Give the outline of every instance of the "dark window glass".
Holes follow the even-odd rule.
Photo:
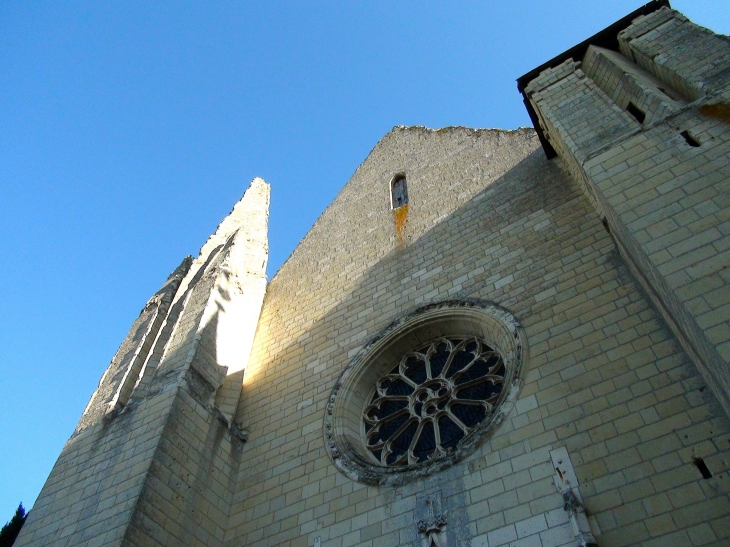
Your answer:
[[[488,345],[474,338],[439,339],[427,346],[405,354],[396,365],[378,380],[375,391],[363,414],[366,444],[370,452],[382,465],[397,466],[424,462],[446,454],[457,447],[461,440],[493,413],[503,388],[506,371],[501,356]]]
[[[392,194],[392,207],[395,209],[403,206],[408,203],[408,196],[405,176],[401,175],[395,177],[392,183],[391,196]]]

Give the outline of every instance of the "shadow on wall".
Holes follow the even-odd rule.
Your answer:
[[[238,417],[250,432],[235,489],[230,521],[242,523],[227,533],[239,541],[266,536],[276,544],[304,534],[296,521],[286,528],[278,521],[263,529],[256,529],[268,504],[286,506],[289,513],[303,513],[307,500],[293,490],[302,490],[301,470],[327,468],[303,487],[341,506],[351,490],[330,462],[325,449],[322,422],[331,387],[356,351],[391,321],[429,301],[462,298],[489,299],[513,313],[527,331],[531,348],[525,373],[528,380],[521,397],[536,396],[546,423],[550,424],[550,401],[569,400],[573,394],[590,393],[566,411],[576,418],[599,415],[591,390],[597,383],[640,381],[635,372],[638,355],[628,336],[624,342],[591,325],[604,323],[621,332],[617,319],[643,323],[674,365],[674,378],[690,383],[701,381],[660,319],[643,297],[597,215],[577,185],[555,161],[547,162],[538,149],[408,246],[399,246],[365,270],[349,288],[334,272],[332,282],[322,281],[307,303],[287,301],[291,294],[271,283],[258,328],[253,357],[244,383]],[[491,514],[487,499],[475,504],[466,492],[476,484],[474,474],[466,484],[466,464],[495,452],[504,460],[524,453],[524,444],[514,439],[534,438],[537,457],[554,443],[576,452],[585,447],[586,434],[564,425],[559,413],[552,431],[506,419],[475,456],[437,475],[396,489],[364,487],[380,506],[435,487],[442,492],[453,541],[465,541],[479,511],[479,520]],[[539,498],[529,503],[562,514],[563,502],[549,475],[532,483]],[[329,311],[303,332],[293,326],[322,307]],[[421,544],[414,524],[401,532],[400,541]],[[331,521],[313,518],[317,536],[326,539]],[[538,391],[537,377],[558,377],[551,387]],[[584,368],[566,381],[560,377],[561,370]],[[705,405],[720,409],[708,391],[701,396]],[[593,484],[583,476],[589,509]],[[642,497],[628,484],[626,496]],[[264,484],[278,484],[280,492],[264,489]],[[559,442],[555,434],[558,425],[565,429]],[[616,358],[606,357],[614,349]]]
[[[205,261],[191,279],[187,286],[185,291],[175,302],[172,306],[160,333],[131,398],[131,402],[143,400],[152,391],[162,389],[168,375],[174,374],[176,370],[166,371],[160,369],[161,360],[167,356],[166,351],[169,345],[173,342],[172,337],[177,334],[177,329],[187,326],[181,324],[181,320],[190,319],[183,314],[189,308],[195,292],[202,294],[206,290],[201,284],[206,273],[210,276],[210,270],[215,267],[215,262],[219,261],[221,253],[225,250],[225,245],[218,245],[209,255]],[[195,336],[194,331],[187,336]],[[178,346],[183,344],[179,341]]]
[[[256,515],[269,494],[261,491],[260,484],[273,481],[285,485],[306,462],[327,460],[327,471],[318,489],[332,499],[347,495],[326,453],[321,425],[331,387],[355,351],[391,321],[427,301],[451,298],[480,298],[492,300],[513,312],[521,322],[529,324],[535,295],[554,283],[544,280],[546,265],[576,251],[573,243],[602,230],[597,214],[587,218],[581,192],[554,163],[547,163],[541,150],[537,150],[415,241],[405,245],[401,236],[396,247],[360,275],[354,285],[336,294],[342,278],[322,282],[319,291],[311,295],[309,307],[322,309],[332,303],[328,313],[304,332],[297,332],[291,323],[307,315],[307,308],[299,302],[286,302],[287,291],[276,292],[276,278],[271,283],[257,333],[258,360],[254,354],[244,384],[239,416],[251,433],[243,457],[232,515],[233,521],[250,523],[228,532],[242,541],[250,531],[255,538]],[[401,490],[403,496],[440,485],[450,516],[450,529],[462,532],[468,529],[468,496],[461,464],[447,471]],[[514,234],[522,219],[528,223],[527,229],[562,214],[576,223],[574,228],[549,223],[544,230],[533,230],[534,237],[524,240]],[[275,544],[300,535],[273,523],[266,531]],[[383,489],[382,497],[385,504],[395,501],[395,490]],[[495,281],[513,275],[514,281],[495,288]],[[410,278],[417,270],[424,270],[424,281]],[[554,491],[554,507],[563,507],[560,495]],[[276,450],[271,449],[280,439],[292,439]],[[411,542],[419,541],[415,526],[411,526]],[[428,270],[442,269],[436,275],[428,276]],[[293,470],[277,471],[279,465]],[[385,284],[393,290],[380,290]],[[340,248],[351,248],[345,241]]]

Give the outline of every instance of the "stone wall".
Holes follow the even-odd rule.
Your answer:
[[[575,543],[554,479],[550,451],[565,446],[580,481],[580,489],[601,545],[666,545],[669,540],[693,544],[720,542],[730,534],[727,469],[730,428],[716,400],[626,267],[595,209],[560,160],[546,161],[533,131],[396,128],[379,143],[269,285],[237,415],[250,435],[244,449],[226,537],[227,545],[338,546],[422,545],[416,526],[425,494],[439,493],[448,518],[444,533],[449,545],[571,545]],[[322,424],[330,390],[344,368],[361,347],[389,323],[426,302],[472,297],[492,301],[513,313],[526,331],[529,347],[523,388],[514,409],[474,455],[445,471],[402,486],[367,486],[338,473],[325,451]],[[405,222],[390,208],[389,181],[399,171],[407,175],[409,200]],[[702,458],[714,476],[704,480],[693,459]]]
[[[548,139],[567,164],[613,232],[624,257],[724,407],[730,414],[730,293],[728,288],[730,257],[730,102],[730,41],[688,21],[678,12],[664,8],[635,21],[618,34],[620,53],[589,47],[582,64],[571,59],[540,74],[525,88]]]
[[[560,157],[546,161],[533,129],[502,130],[395,128],[381,140],[268,285],[265,278],[269,186],[258,178],[193,261],[188,258],[144,308],[108,369],[31,512],[16,545],[379,547],[402,545],[452,547],[553,547],[577,544],[567,507],[585,505],[586,524],[601,546],[726,545],[730,536],[730,425],[721,405],[730,408],[729,224],[730,194],[729,106],[730,42],[692,24],[674,11],[658,10],[627,25],[617,36],[619,52],[594,43],[577,59],[563,57],[524,87],[543,134]],[[337,447],[326,443],[334,385],[392,327],[446,303],[479,304],[511,319],[510,328],[500,330],[497,318],[489,328],[514,341],[509,394],[481,444],[443,470],[431,465],[400,480],[376,481],[337,470]],[[393,210],[390,185],[397,174],[406,176],[408,204]],[[347,405],[347,435],[357,443],[358,405]],[[353,383],[364,401],[371,387]],[[424,322],[418,334],[439,330]],[[557,489],[571,485],[574,499]]]
[[[179,545],[212,547],[222,545],[244,436],[232,421],[265,290],[269,185],[257,178],[204,246],[196,260],[187,257],[143,310],[103,376],[75,432],[65,446],[24,525],[16,545],[69,547]]]

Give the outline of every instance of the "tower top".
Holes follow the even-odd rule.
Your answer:
[[[259,177],[255,177],[241,198],[234,206],[230,213],[221,221],[216,230],[201,248],[199,255],[195,262],[204,262],[213,250],[226,243],[235,232],[242,231],[237,237],[242,236],[249,241],[258,245],[268,255],[268,246],[267,237],[270,197],[270,185]],[[261,275],[266,271],[266,256],[261,266]],[[247,263],[247,269],[252,268]]]

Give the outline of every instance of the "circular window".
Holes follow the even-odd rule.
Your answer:
[[[511,408],[517,395],[525,345],[522,329],[510,313],[488,302],[472,300],[444,302],[423,307],[394,322],[366,344],[348,365],[334,386],[327,407],[324,428],[327,449],[335,465],[344,473],[355,480],[372,484],[400,484],[445,468],[474,451]]]
[[[374,394],[363,414],[366,447],[379,463],[386,465],[414,464],[447,455],[459,442],[492,413],[503,388],[505,372],[504,364],[500,354],[484,342],[475,338],[459,339],[443,338],[417,351],[406,353],[394,368],[377,381]]]

